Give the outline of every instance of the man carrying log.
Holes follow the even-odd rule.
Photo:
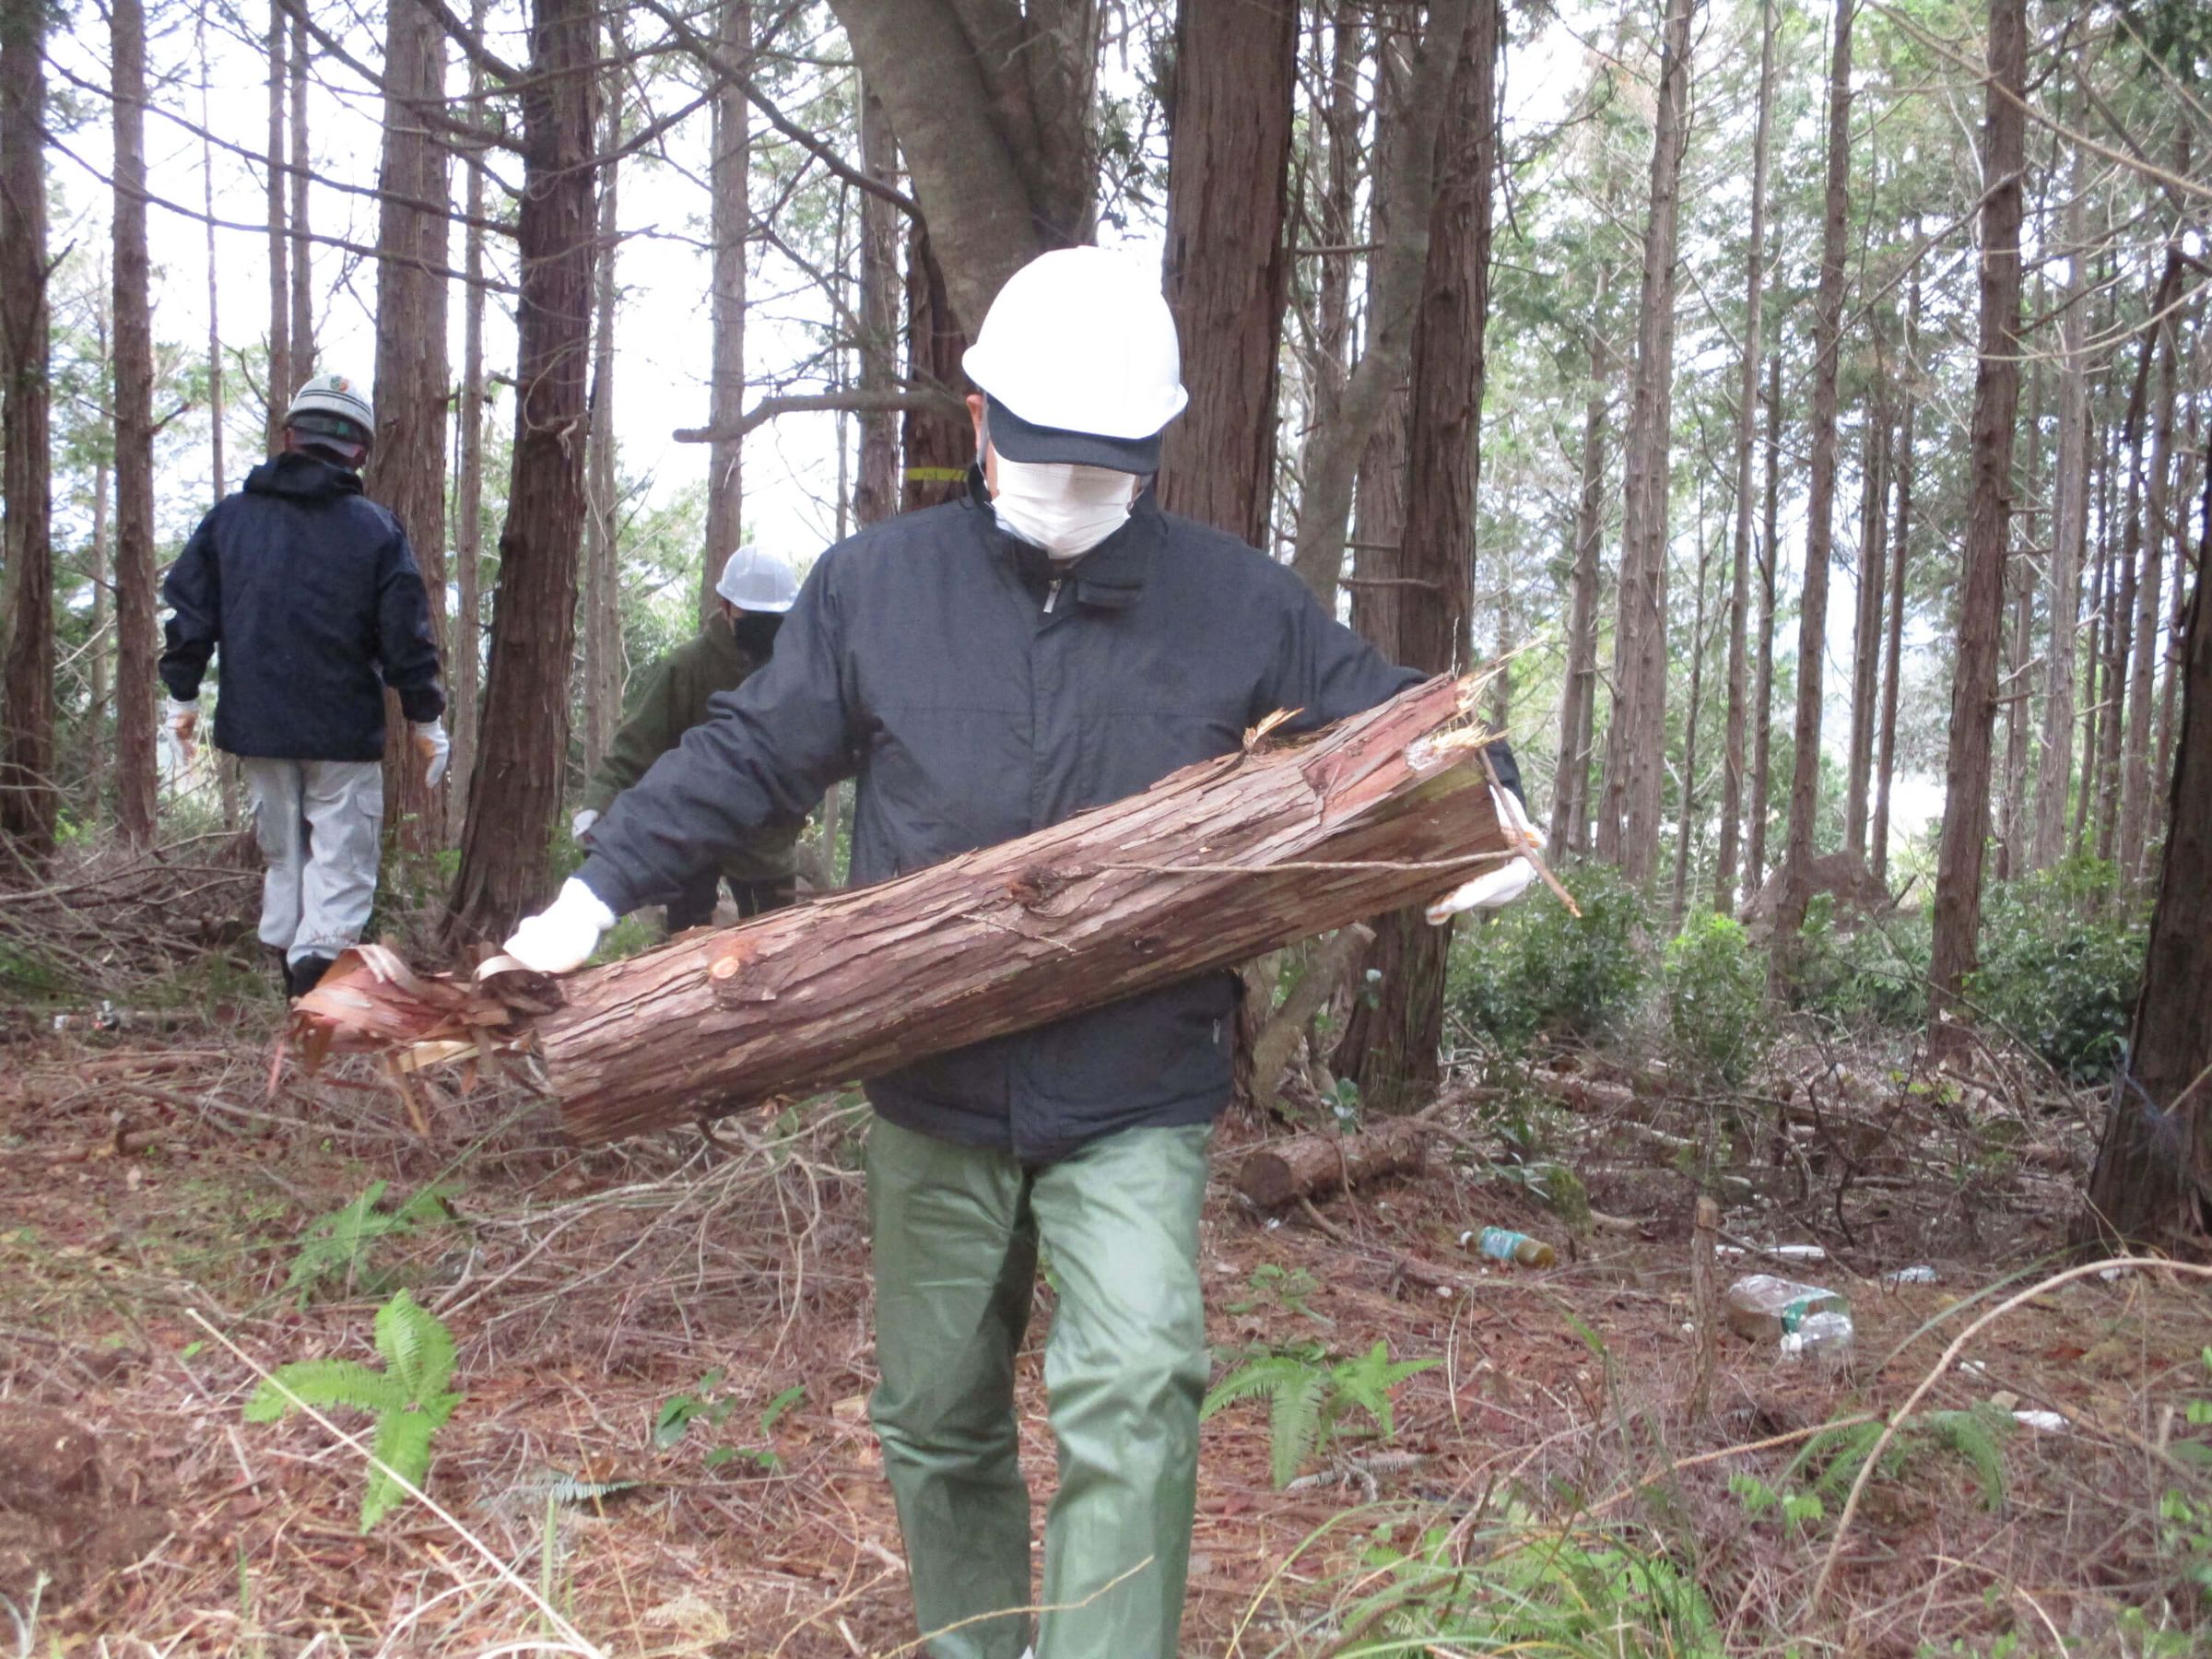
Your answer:
[[[730,554],[716,582],[718,607],[695,636],[667,653],[640,677],[628,700],[624,721],[592,779],[571,825],[573,839],[588,849],[596,822],[622,792],[635,783],[662,755],[676,747],[687,731],[711,718],[711,699],[735,688],[766,665],[798,584],[788,563],[749,544]],[[794,845],[804,817],[778,821],[746,838],[728,856],[702,870],[665,907],[665,928],[671,935],[712,921],[721,885],[726,880],[740,917],[754,917],[793,902],[795,881]]]
[[[806,581],[769,663],[616,802],[595,830],[592,855],[547,912],[524,922],[505,948],[529,967],[558,973],[581,965],[617,914],[670,893],[767,822],[806,810],[836,779],[857,776],[853,880],[876,882],[1008,840],[1136,793],[1185,764],[1239,752],[1247,729],[1280,710],[1307,730],[1378,704],[1417,682],[1324,612],[1289,571],[1226,535],[1162,512],[1149,488],[1165,429],[1185,404],[1174,324],[1149,272],[1122,255],[1079,247],[1043,254],[1007,281],[965,358],[979,456],[965,500],[888,520],[826,551]],[[871,1406],[907,1547],[917,1621],[935,1659],[1017,1659],[1030,1640],[1030,1540],[1014,1406],[1015,1359],[1030,1311],[1040,1244],[1049,1249],[1061,1288],[1044,1365],[1060,1478],[1046,1522],[1040,1653],[1047,1659],[1165,1659],[1176,1652],[1194,1501],[1198,1407],[1208,1372],[1196,1246],[1211,1124],[1230,1098],[1236,982],[1216,972],[903,1066],[867,1080],[876,1116],[867,1153],[879,1382]],[[1532,875],[1521,859],[1443,901],[1462,908],[1510,899]]]

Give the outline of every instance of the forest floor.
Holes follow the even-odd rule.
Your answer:
[[[54,1030],[51,1007],[0,1011],[0,1651],[111,1654],[569,1652],[818,1656],[914,1652],[898,1533],[864,1405],[873,1380],[858,1101],[829,1099],[602,1149],[564,1144],[547,1111],[508,1081],[433,1093],[427,1137],[360,1062],[270,1079],[277,1000],[242,980],[106,1031]],[[1398,1386],[1392,1439],[1345,1438],[1288,1491],[1272,1484],[1266,1406],[1238,1401],[1206,1422],[1184,1651],[1191,1656],[1471,1652],[1518,1630],[1535,1653],[2187,1653],[2212,1568],[2212,1520],[2166,1495],[2194,1478],[2192,1403],[2212,1397],[2212,1300],[2164,1272],[2077,1277],[1994,1321],[1936,1382],[1839,1536],[1852,1460],[1822,1429],[1899,1408],[1972,1319],[2056,1269],[2089,1146],[2085,1099],[2025,1088],[2026,1069],[1995,1063],[1979,1086],[1901,1086],[1877,1053],[1801,1049],[1789,1059],[1803,1091],[1732,1101],[1749,1125],[1743,1163],[1724,1168],[1724,1234],[1747,1244],[1819,1243],[1828,1260],[1774,1267],[1848,1293],[1858,1339],[1842,1363],[1814,1363],[1724,1333],[1708,1414],[1692,1412],[1691,1218],[1710,1106],[1596,1065],[1586,1095],[1460,1100],[1438,1114],[1440,1150],[1426,1171],[1271,1219],[1241,1208],[1229,1177],[1263,1126],[1225,1124],[1201,1251],[1212,1339],[1220,1350],[1294,1349],[1436,1361]],[[375,1308],[404,1286],[456,1335],[462,1403],[439,1436],[428,1489],[452,1521],[408,1504],[361,1536],[362,1454],[317,1421],[243,1422],[258,1369],[328,1355],[369,1360]],[[288,1287],[307,1232],[378,1181],[395,1202],[440,1184],[452,1216],[383,1236],[306,1293]],[[1601,1220],[1577,1232],[1537,1200],[1500,1116],[1537,1121],[1547,1155],[1576,1172]],[[1044,1286],[1018,1374],[1023,1449],[1041,1512],[1053,1462],[1040,1371],[1052,1294]],[[1555,1269],[1486,1269],[1459,1236],[1499,1222],[1557,1241]],[[2013,1407],[2058,1413],[2052,1431],[2018,1424]],[[1919,1265],[1935,1282],[1888,1286],[1884,1274]]]

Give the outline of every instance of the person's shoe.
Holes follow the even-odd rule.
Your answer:
[[[296,999],[312,990],[333,965],[335,958],[320,955],[307,955],[290,962],[287,975],[288,996]]]

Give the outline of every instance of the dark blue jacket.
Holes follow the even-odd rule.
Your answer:
[[[409,721],[435,721],[444,709],[425,585],[404,532],[391,512],[363,497],[358,474],[303,453],[285,452],[252,470],[242,490],[226,497],[203,519],[166,576],[162,599],[171,609],[159,673],[172,698],[195,697],[211,656],[220,646],[222,660],[214,735],[217,747],[240,756],[300,759],[366,760],[381,758],[385,739],[383,688],[394,688]]]
[[[618,914],[665,898],[765,822],[807,811],[838,777],[858,775],[851,870],[855,884],[879,881],[1030,832],[1145,789],[1181,766],[1239,750],[1247,728],[1276,710],[1300,710],[1293,729],[1310,728],[1363,710],[1419,681],[1327,616],[1290,571],[1230,536],[1161,511],[1147,492],[1124,528],[1067,568],[1001,533],[976,487],[965,500],[886,521],[828,550],[806,579],[766,668],[712,701],[714,712],[617,800],[598,826],[581,878]],[[886,1118],[921,1132],[1045,1162],[1122,1128],[1207,1122],[1230,1098],[1235,980],[1218,971],[926,1060],[868,1081],[869,1099]]]

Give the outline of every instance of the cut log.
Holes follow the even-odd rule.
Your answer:
[[[1350,1135],[1319,1132],[1298,1135],[1267,1144],[1246,1157],[1234,1178],[1237,1191],[1254,1205],[1268,1209],[1302,1197],[1316,1197],[1382,1176],[1417,1169],[1422,1162],[1430,1125],[1418,1118],[1394,1118]]]
[[[424,1057],[450,1061],[487,1048],[534,1051],[570,1134],[590,1143],[665,1127],[860,1077],[1204,972],[1434,894],[1523,848],[1494,814],[1473,706],[1482,680],[1438,677],[1306,740],[1269,743],[1256,731],[1241,752],[1184,768],[1142,794],[900,878],[781,911],[728,930],[689,933],[647,953],[559,981],[560,1006],[541,1013],[548,982],[491,964],[464,1018],[450,993],[427,1008],[412,1034]],[[365,983],[370,963],[345,960],[300,1004],[294,1036],[309,1046],[406,1052],[393,1035],[396,985]],[[496,1031],[483,1024],[479,998],[486,990],[515,1006],[514,1017]]]

